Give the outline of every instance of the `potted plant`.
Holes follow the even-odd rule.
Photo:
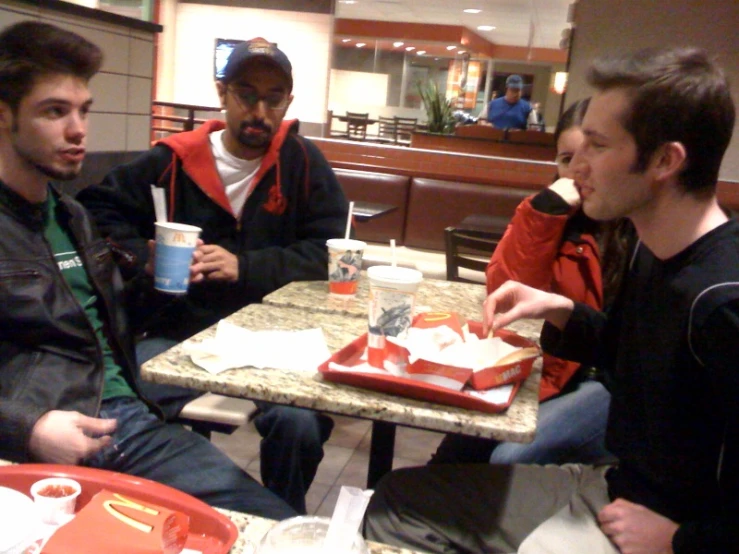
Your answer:
[[[448,100],[444,92],[439,89],[438,84],[434,81],[429,81],[424,84],[419,82],[418,88],[427,116],[428,131],[433,133],[452,134],[455,124],[453,115],[452,101]]]

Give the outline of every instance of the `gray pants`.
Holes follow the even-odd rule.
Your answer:
[[[379,484],[368,509],[365,527],[366,538],[407,548],[435,553],[602,554],[618,554],[618,550],[599,529],[596,519],[597,511],[610,502],[604,477],[607,466],[598,467],[570,464],[562,466],[512,465],[476,465],[430,465],[425,467],[398,470],[384,477]]]

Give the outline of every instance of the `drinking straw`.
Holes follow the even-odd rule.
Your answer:
[[[165,193],[163,188],[160,188],[150,184],[151,193],[155,210],[155,215],[156,221],[162,223],[167,221],[166,204]]]
[[[345,239],[349,239],[350,237],[351,223],[353,211],[354,203],[352,200],[349,204],[348,214],[347,218],[345,234]]]
[[[390,241],[391,255],[391,263],[392,267],[396,267],[397,265],[396,252],[396,246],[395,239],[391,239]]]

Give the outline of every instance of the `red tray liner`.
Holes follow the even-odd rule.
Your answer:
[[[182,512],[190,517],[189,535],[185,547],[208,554],[227,554],[238,537],[238,529],[230,519],[203,502],[179,490],[150,480],[105,470],[74,466],[47,464],[20,464],[0,467],[0,486],[12,488],[30,496],[30,487],[35,481],[49,477],[64,477],[74,479],[80,483],[82,490],[75,507],[78,511],[87,504],[94,495],[102,489],[123,494],[139,500]]]
[[[523,381],[530,373],[533,359],[528,360],[528,369],[513,385],[513,389],[506,403],[494,404],[473,396],[465,392],[457,391],[425,382],[389,374],[371,374],[356,372],[335,370],[328,368],[331,362],[346,366],[350,366],[358,362],[367,347],[367,334],[364,334],[343,348],[318,367],[319,373],[327,380],[436,403],[455,406],[488,413],[497,413],[505,410],[510,406]],[[511,331],[499,330],[494,334],[517,346],[530,346],[535,344]],[[470,321],[470,331],[480,335],[482,331],[482,324]]]

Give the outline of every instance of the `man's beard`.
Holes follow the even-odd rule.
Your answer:
[[[65,170],[57,169],[38,160],[37,157],[14,141],[13,148],[20,159],[44,175],[54,180],[67,181],[74,179],[80,174],[82,166],[81,163],[74,167]]]
[[[81,165],[76,168],[67,170],[58,170],[54,168],[33,162],[29,160],[29,161],[37,170],[51,179],[61,181],[67,181],[72,180],[80,174],[81,170]]]
[[[266,149],[270,144],[272,140],[272,128],[260,121],[255,121],[253,122],[242,122],[237,137],[239,142],[244,146],[254,149]],[[251,134],[246,132],[247,127],[257,128],[263,130],[264,134]]]

